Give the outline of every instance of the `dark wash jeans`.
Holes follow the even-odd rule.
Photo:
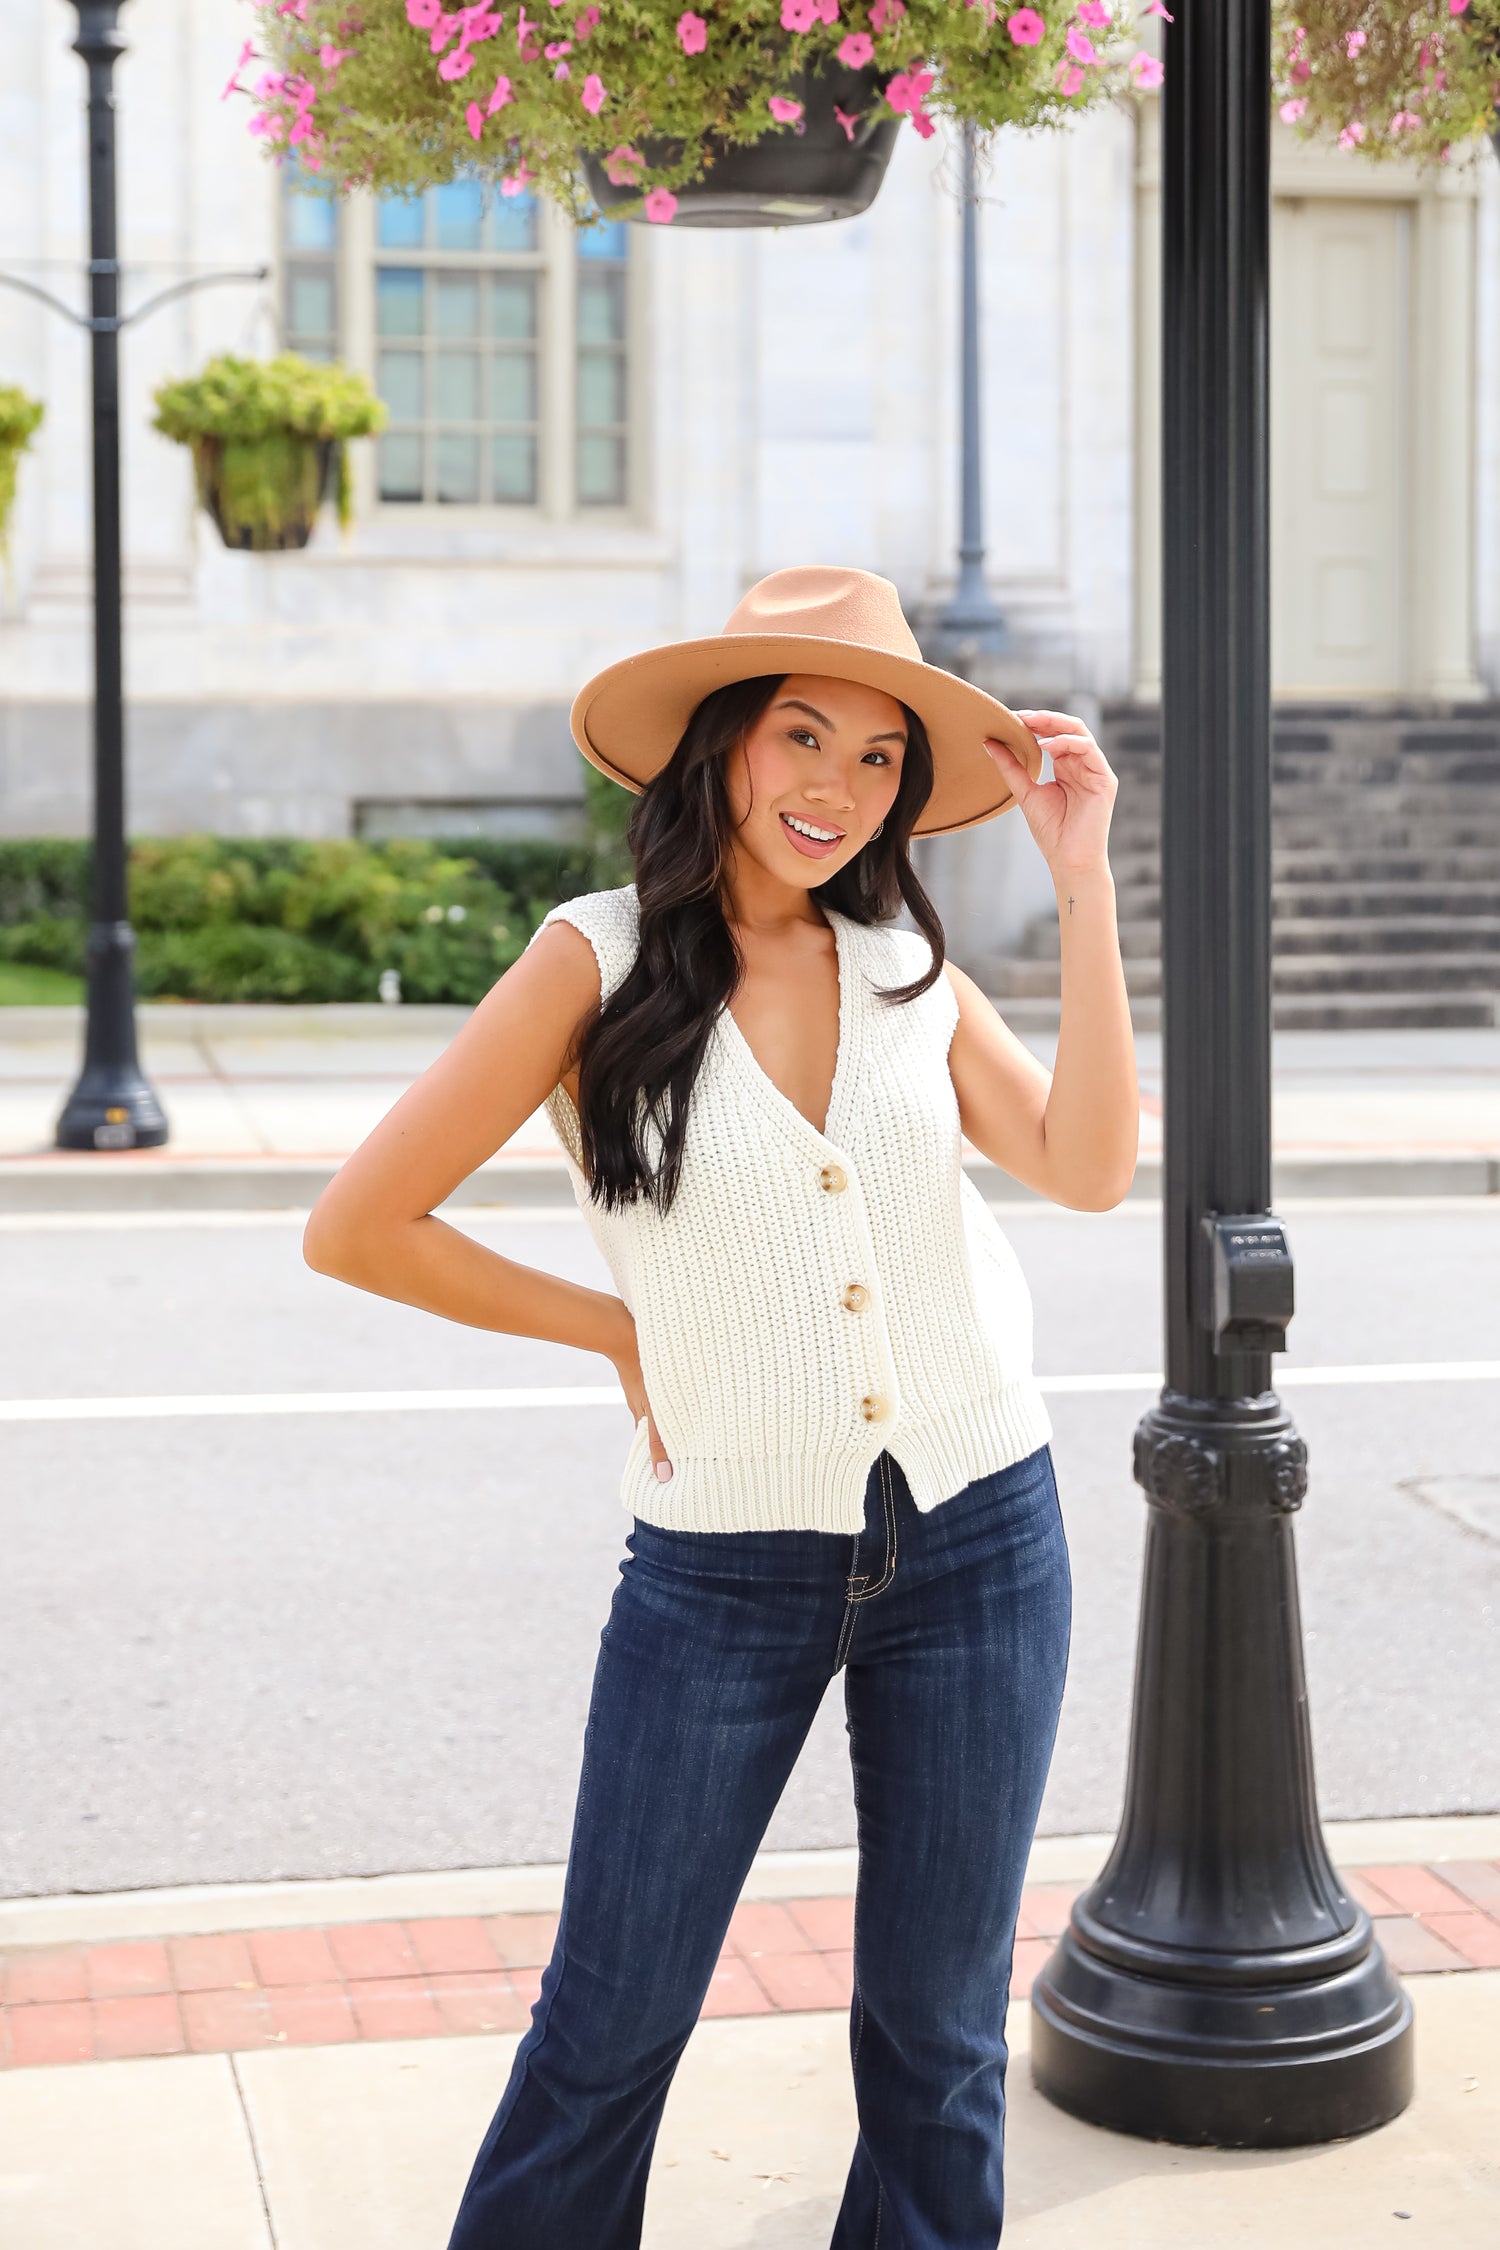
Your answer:
[[[700,2010],[738,1894],[832,1674],[843,1668],[860,1846],[850,2035],[859,2131],[831,2250],[995,2250],[1002,2227],[1005,2017],[1021,1885],[1054,1741],[1070,1628],[1070,1574],[1049,1448],[919,1513],[897,1462],[883,1453],[870,1471],[862,1531],[682,1532],[635,1521],[599,1648],[559,1931],[535,2008],[464,2193],[448,2250],[632,2250],[639,2243],[652,2149],[673,2072]]]

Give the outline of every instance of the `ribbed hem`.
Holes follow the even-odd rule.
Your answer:
[[[620,1499],[627,1512],[662,1528],[711,1533],[766,1530],[811,1530],[853,1535],[863,1529],[868,1473],[882,1450],[888,1449],[905,1473],[917,1508],[926,1513],[979,1478],[1015,1464],[1051,1441],[1052,1431],[1045,1404],[1033,1379],[1028,1375],[986,1399],[959,1402],[940,1413],[902,1412],[888,1436],[876,1424],[861,1450],[738,1457],[689,1457],[674,1461],[674,1475],[666,1485],[654,1478],[644,1421],[638,1424],[622,1473]]]

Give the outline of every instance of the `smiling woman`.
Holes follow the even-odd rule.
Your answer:
[[[637,794],[626,833],[636,880],[556,906],[450,1047],[349,1160],[308,1221],[306,1256],[323,1271],[475,1326],[567,1342],[612,1361],[635,1422],[619,1485],[632,1528],[598,1661],[561,1926],[534,2013],[461,2203],[449,2250],[636,2250],[655,2126],[749,1864],[831,1678],[843,1670],[861,1835],[853,2032],[860,2131],[835,2241],[919,2240],[941,2250],[999,2237],[1006,1993],[1023,1872],[1053,1743],[1069,1633],[1069,1577],[1024,1280],[999,1224],[960,1166],[963,1138],[1055,1202],[1100,1209],[1123,1196],[1134,1166],[1138,1100],[1105,843],[1115,782],[1088,730],[1064,713],[1014,713],[922,660],[890,584],[856,570],[782,570],[749,591],[721,635],[628,658],[582,688],[572,723],[583,756]],[[1062,914],[1063,1022],[1051,1077],[946,957],[940,921],[910,862],[909,838],[983,822],[1017,803],[1048,859]],[[503,1258],[433,1216],[437,1205],[543,1103],[619,1295],[582,1288]]]

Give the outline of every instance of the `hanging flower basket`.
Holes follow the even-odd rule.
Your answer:
[[[678,188],[674,221],[679,226],[719,227],[780,226],[849,218],[867,209],[880,189],[900,128],[900,116],[882,108],[879,73],[867,71],[800,72],[788,84],[788,94],[802,110],[794,136],[778,134],[738,145],[704,135],[702,175]],[[582,163],[590,194],[601,212],[644,218],[641,194],[629,181],[634,168],[607,167],[605,159],[585,152]],[[684,148],[648,138],[642,143],[640,172],[669,173],[681,164]]]
[[[198,501],[216,525],[226,548],[259,552],[298,550],[309,543],[321,504],[326,497],[335,449],[333,442],[278,433],[249,442],[199,436],[192,445]]]
[[[290,151],[333,192],[359,187],[413,196],[464,175],[494,182],[506,193],[534,185],[584,223],[599,206],[661,224],[755,225],[848,215],[872,201],[903,117],[925,139],[943,117],[980,128],[1053,126],[1125,87],[1159,83],[1161,66],[1134,45],[1135,0],[845,0],[673,0],[486,0],[449,10],[438,0],[268,0],[225,91],[252,99],[251,130],[277,155]]]
[[[19,457],[27,448],[44,415],[43,405],[16,386],[0,385],[0,556],[8,557],[9,526],[14,503]]]
[[[163,383],[155,392],[157,430],[192,450],[198,498],[228,547],[261,553],[306,547],[335,470],[340,523],[348,525],[353,505],[346,442],[382,428],[386,409],[362,378],[337,365],[322,365],[285,353],[264,364],[224,354],[208,363],[199,377]]]
[[[1305,137],[1333,138],[1342,149],[1376,161],[1397,157],[1442,164],[1496,132],[1500,79],[1500,0],[1285,0],[1274,17],[1273,74],[1280,121]]]

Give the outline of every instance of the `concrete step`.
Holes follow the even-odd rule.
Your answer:
[[[1489,993],[1421,995],[1341,993],[1291,996],[1278,991],[1273,1000],[1273,1025],[1276,1030],[1370,1030],[1492,1028],[1500,1024],[1500,1002]]]
[[[1333,851],[1326,846],[1273,848],[1273,874],[1278,883],[1350,883],[1481,884],[1500,895],[1500,844],[1423,852],[1404,848],[1372,850],[1356,845],[1345,851]]]
[[[1328,953],[1315,955],[1281,955],[1275,961],[1275,986],[1279,995],[1291,996],[1305,992],[1466,993],[1471,994],[1500,991],[1500,954],[1384,955],[1374,958]]]
[[[1278,919],[1348,917],[1352,920],[1393,921],[1411,917],[1444,919],[1464,931],[1474,922],[1500,915],[1500,883],[1459,881],[1325,882],[1292,881],[1279,872],[1273,880],[1273,915]],[[1143,891],[1132,890],[1132,905],[1144,905]]]
[[[1350,915],[1327,918],[1293,915],[1273,919],[1272,943],[1274,957],[1321,953],[1337,954],[1360,953],[1370,956],[1500,953],[1500,916],[1410,915],[1367,919]]]

